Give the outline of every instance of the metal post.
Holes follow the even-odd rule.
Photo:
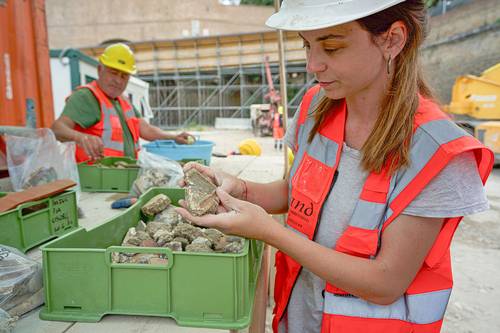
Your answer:
[[[286,132],[287,126],[288,109],[287,86],[286,70],[285,51],[285,45],[283,39],[283,31],[278,29],[278,37],[279,59],[280,87],[281,102],[283,107],[283,127]],[[284,163],[285,167],[284,174],[284,179],[288,171],[288,150],[285,146],[284,153]],[[280,6],[280,0],[274,0],[275,9],[278,13]]]

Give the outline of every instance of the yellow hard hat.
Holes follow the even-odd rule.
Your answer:
[[[283,108],[284,110],[283,106],[280,105],[278,108],[278,112],[281,116],[283,113]]]
[[[121,43],[117,43],[109,46],[104,50],[103,54],[99,57],[99,61],[105,66],[130,74],[135,74],[137,73],[134,55],[130,47],[125,44]]]
[[[238,147],[241,154],[244,155],[249,155],[260,156],[262,151],[262,150],[259,144],[253,139],[246,139],[239,143]]]

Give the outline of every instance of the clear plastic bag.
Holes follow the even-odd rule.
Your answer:
[[[175,161],[162,156],[150,153],[149,153],[143,149],[139,151],[138,158],[138,164],[140,168],[137,179],[135,180],[130,192],[131,197],[132,196],[138,197],[152,187],[160,187],[175,188],[179,187],[178,182],[183,178],[184,174],[181,165]]]
[[[75,155],[75,144],[71,142],[62,143],[57,141],[52,131],[46,127],[39,129],[34,129],[22,136],[6,135],[7,157],[7,161],[11,182],[15,191],[21,191],[31,187],[48,183],[60,179],[70,179],[79,184],[79,178]]]
[[[42,267],[40,263],[33,261],[16,249],[8,246],[0,245],[0,308],[7,312],[11,316],[19,316],[41,305],[43,301]]]
[[[0,308],[0,333],[11,333],[14,327],[17,317],[13,318],[6,312]]]

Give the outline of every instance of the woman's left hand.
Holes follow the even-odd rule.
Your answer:
[[[176,210],[181,216],[197,225],[209,228],[215,228],[226,234],[261,240],[265,240],[271,226],[270,224],[275,222],[264,209],[254,204],[234,198],[220,188],[217,188],[216,192],[221,201],[218,214],[208,214],[200,217],[191,215],[185,208],[176,208]]]

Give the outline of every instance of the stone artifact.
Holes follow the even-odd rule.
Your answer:
[[[183,220],[182,216],[178,214],[175,210],[175,208],[173,205],[169,205],[164,211],[160,213],[155,216],[154,221],[162,222],[163,223],[172,225],[173,227],[177,225],[178,223],[183,222]]]
[[[32,172],[27,178],[25,182],[23,183],[22,188],[25,189],[44,184],[48,184],[58,179],[56,170],[52,167],[40,167]]]
[[[186,196],[187,208],[194,216],[201,216],[207,214],[214,214],[217,212],[217,208],[219,204],[219,199],[215,193],[216,187],[209,178],[193,168],[187,171],[185,175],[185,180],[187,185],[186,190]]]
[[[144,214],[152,217],[166,209],[169,205],[170,205],[171,201],[165,194],[158,194],[152,198],[144,205],[143,205],[141,209]]]
[[[141,172],[137,179],[135,180],[131,190],[131,194],[135,194],[135,196],[139,196],[150,188],[153,187],[167,187],[171,182],[174,175],[169,175],[165,170],[158,168],[146,168],[141,170]]]

